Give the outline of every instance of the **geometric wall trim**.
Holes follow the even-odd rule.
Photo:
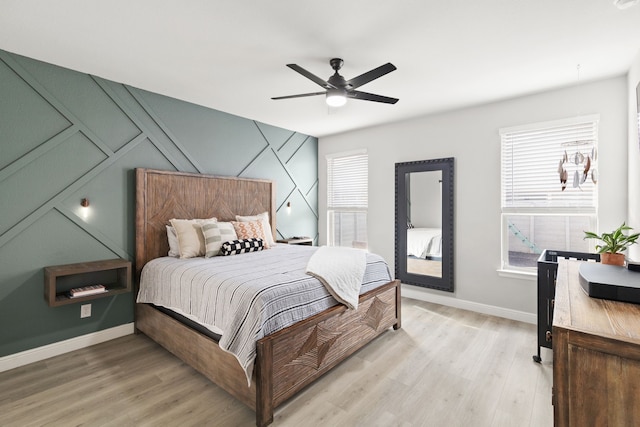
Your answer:
[[[277,236],[307,235],[317,240],[318,207],[317,138],[200,106],[17,55],[0,50],[0,238],[0,323],[17,325],[13,328],[0,328],[0,357],[133,321],[133,294],[124,294],[92,301],[92,318],[80,319],[77,305],[49,308],[43,298],[43,266],[80,262],[120,257],[134,260],[135,168],[140,167],[232,176],[270,179],[276,182]],[[86,197],[91,202],[88,211],[80,208],[80,200]]]

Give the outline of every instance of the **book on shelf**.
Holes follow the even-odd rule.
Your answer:
[[[81,287],[77,288],[74,288],[69,291],[69,296],[72,298],[91,295],[103,293],[108,291],[104,285],[89,285]]]

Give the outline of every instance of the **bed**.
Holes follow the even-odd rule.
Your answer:
[[[274,409],[389,328],[399,329],[401,325],[399,281],[394,280],[360,295],[358,309],[348,309],[343,305],[336,305],[259,339],[255,346],[255,361],[248,386],[245,370],[233,355],[221,349],[217,339],[151,304],[136,304],[136,330],[144,333],[242,402],[256,411],[256,425],[263,426],[272,423]],[[147,169],[136,169],[136,274],[139,280],[143,267],[152,260],[164,257],[167,253],[166,225],[171,218],[206,218],[215,216],[222,221],[234,220],[236,215],[255,215],[265,211],[269,213],[271,228],[275,234],[275,188],[273,182],[266,180],[222,177]]]
[[[442,230],[438,228],[416,228],[407,228],[407,256],[412,256],[423,259],[441,259],[442,255]]]

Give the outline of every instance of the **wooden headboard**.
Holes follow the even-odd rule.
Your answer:
[[[137,279],[145,263],[168,253],[168,244],[165,227],[173,217],[183,219],[216,217],[220,221],[235,221],[235,215],[253,215],[268,211],[272,230],[275,239],[276,228],[275,183],[269,180],[222,177],[190,173],[136,168],[136,260],[135,267]]]

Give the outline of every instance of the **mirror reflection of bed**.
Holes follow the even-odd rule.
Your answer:
[[[441,187],[442,179],[442,170],[415,172],[408,174],[408,180],[407,184],[409,196],[407,200],[408,219],[407,224],[407,272],[414,274],[442,277],[442,191]]]

